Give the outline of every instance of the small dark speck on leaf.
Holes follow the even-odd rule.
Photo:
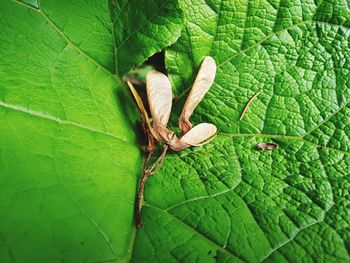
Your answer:
[[[278,144],[274,143],[260,143],[257,145],[257,149],[260,150],[264,150],[262,151],[268,150],[272,150],[278,147]]]
[[[209,256],[212,252],[210,249],[208,252],[208,254]]]

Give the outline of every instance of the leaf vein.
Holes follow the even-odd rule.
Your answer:
[[[166,210],[164,210],[156,206],[148,204],[145,204],[144,206],[149,208],[154,209],[166,214],[172,218],[177,222],[184,226],[199,236],[206,240],[214,246],[219,250],[230,255],[235,258],[239,259],[241,261],[246,262],[246,260],[240,256],[235,254],[233,251],[228,250],[228,249],[223,247],[216,243],[216,241],[211,239],[211,238],[200,232],[198,230],[187,224],[173,214]]]
[[[85,125],[70,121],[66,120],[63,120],[55,116],[45,113],[28,109],[22,106],[10,104],[6,103],[7,102],[0,101],[0,107],[27,114],[34,117],[43,119],[55,122],[61,125],[68,125],[72,126],[95,133],[104,135],[116,139],[125,143],[131,144],[137,146],[139,145],[135,145],[135,144],[113,134],[96,129],[93,128]]]
[[[64,32],[60,30],[56,24],[44,13],[42,9],[37,9],[20,2],[16,0],[11,0],[12,2],[24,7],[25,7],[34,11],[45,19],[51,27],[52,28],[68,43],[77,51],[82,54],[90,61],[94,64],[99,68],[112,77],[115,78],[115,76],[106,68],[99,63],[70,40],[64,33]]]

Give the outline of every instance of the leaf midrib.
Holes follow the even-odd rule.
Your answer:
[[[239,138],[263,138],[276,139],[291,140],[300,141],[315,147],[320,148],[326,150],[334,151],[342,154],[349,155],[350,155],[350,152],[345,151],[335,148],[329,147],[325,145],[314,143],[306,139],[304,137],[310,133],[306,133],[305,135],[301,136],[294,136],[278,134],[274,134],[254,133],[231,133],[219,132],[216,136],[236,137]],[[165,159],[170,158],[181,158],[185,156],[191,155],[195,155],[197,153],[195,152],[191,152],[190,154],[178,156],[176,155],[170,155],[165,157]],[[318,126],[320,126],[326,122],[321,122],[323,123]],[[338,113],[341,110],[337,110]],[[335,115],[333,113],[332,117]],[[318,128],[320,127],[316,127],[316,129]],[[329,117],[328,120],[330,119]]]
[[[122,138],[110,133],[107,133],[101,130],[95,129],[91,127],[85,125],[70,121],[61,119],[57,117],[43,112],[31,110],[19,105],[9,104],[5,102],[1,101],[0,102],[0,107],[2,107],[11,110],[29,115],[33,117],[42,119],[54,122],[59,124],[60,125],[66,125],[73,126],[77,128],[85,130],[90,132],[99,134],[113,138],[123,142],[137,147],[141,147],[142,146],[136,144],[131,141],[127,141],[126,139]]]

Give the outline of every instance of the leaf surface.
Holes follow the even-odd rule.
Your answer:
[[[350,134],[349,104],[350,100],[350,44],[350,10],[346,1],[339,0],[309,1],[276,1],[182,0],[181,5],[186,17],[186,25],[179,40],[166,51],[166,62],[177,99],[174,108],[177,112],[171,123],[176,126],[178,117],[202,59],[210,54],[219,65],[213,86],[196,110],[191,120],[195,124],[206,122],[215,124],[221,132],[214,141],[202,148],[195,148],[167,156],[160,173],[150,179],[145,194],[144,227],[138,232],[133,257],[134,262],[270,262],[349,262],[350,240],[349,180],[350,162],[349,142]],[[256,147],[259,143],[276,143],[279,147],[270,151],[258,151]],[[239,121],[240,114],[248,101],[257,92],[261,93],[250,105],[243,120]]]
[[[37,1],[27,0],[22,2],[1,0],[0,5],[0,223],[0,262],[124,262],[129,260],[134,235],[133,208],[137,178],[140,174],[141,158],[135,131],[136,108],[121,79],[121,74],[140,64],[149,56],[175,41],[180,32],[182,24],[181,11],[175,1],[153,1],[160,6],[157,13],[145,8],[147,1],[114,2],[102,1]],[[148,39],[147,35],[154,36],[153,28],[172,33],[172,38],[161,35],[157,36],[159,41]],[[130,27],[129,22],[131,14],[122,9],[134,10],[139,19]],[[176,18],[164,17],[170,11],[176,13]],[[138,49],[128,49],[135,41]]]

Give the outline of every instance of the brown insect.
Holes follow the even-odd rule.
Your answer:
[[[260,143],[257,145],[257,149],[260,150],[264,150],[262,151],[268,150],[272,150],[278,147],[278,144],[274,143]]]
[[[193,127],[189,120],[195,108],[200,102],[210,88],[215,78],[216,70],[216,65],[214,59],[210,57],[205,57],[203,61],[179,119],[179,126],[183,133],[180,138],[172,131],[167,128],[168,121],[170,116],[173,96],[170,82],[167,76],[157,71],[153,70],[149,71],[146,77],[146,85],[147,95],[152,121],[151,121],[140,97],[132,84],[127,82],[139,108],[142,116],[142,125],[148,140],[148,156],[144,163],[144,172],[142,177],[140,183],[136,200],[135,215],[135,222],[137,227],[141,227],[141,211],[145,184],[149,176],[155,174],[160,168],[167,150],[170,148],[174,151],[179,151],[194,146],[200,146],[208,143],[217,132],[216,126],[208,123],[202,123]],[[153,164],[148,167],[147,164],[155,151],[155,145],[162,143],[166,144],[165,145],[162,152]]]

